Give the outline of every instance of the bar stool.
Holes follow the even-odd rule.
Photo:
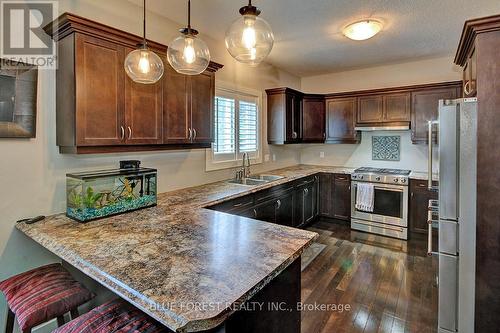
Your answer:
[[[173,332],[156,321],[135,307],[120,299],[115,299],[102,305],[58,328],[52,333],[140,333],[162,333]]]
[[[64,314],[69,312],[72,318],[78,317],[78,307],[96,296],[88,290],[80,283],[73,279],[70,273],[59,264],[49,264],[12,277],[0,283],[0,291],[4,293],[8,307],[6,333],[13,333],[14,321],[16,318],[20,328],[23,333],[30,333],[32,328],[53,319],[57,318],[58,326],[65,325]]]

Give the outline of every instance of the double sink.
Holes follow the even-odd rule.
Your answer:
[[[256,186],[268,183],[284,178],[284,177],[280,176],[270,175],[249,175],[251,176],[245,178],[239,179],[232,179],[228,181],[228,183],[235,184],[250,186]]]

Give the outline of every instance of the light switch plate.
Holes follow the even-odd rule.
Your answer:
[[[323,152],[320,152],[320,158],[325,158],[325,152],[321,151]]]
[[[265,154],[264,156],[264,160],[265,162],[269,162],[270,158],[270,155],[269,154]]]
[[[276,161],[276,154],[273,154],[272,156],[272,160],[275,161]]]

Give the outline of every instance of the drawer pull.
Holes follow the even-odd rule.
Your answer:
[[[233,205],[234,208],[243,207],[241,206],[247,205],[251,203],[251,201],[247,202],[243,202],[239,203]]]
[[[280,209],[281,205],[281,200],[277,200],[276,204],[277,202],[277,209]]]

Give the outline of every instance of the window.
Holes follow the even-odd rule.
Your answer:
[[[239,165],[242,159],[243,153],[248,153],[253,163],[261,163],[260,150],[260,129],[259,98],[256,93],[238,92],[227,89],[217,89],[216,93],[214,109],[215,118],[214,121],[214,136],[215,140],[211,150],[207,154],[207,170],[219,169],[233,167]]]

